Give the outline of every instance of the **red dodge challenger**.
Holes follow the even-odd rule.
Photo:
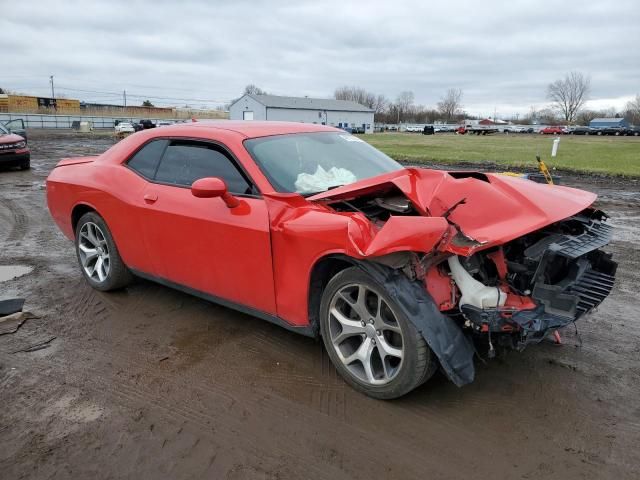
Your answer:
[[[358,138],[332,127],[299,123],[219,121],[184,124],[139,132],[126,138],[98,157],[62,159],[46,180],[48,205],[55,222],[74,243],[82,273],[92,287],[105,291],[126,287],[136,275],[260,317],[302,334],[321,338],[332,361],[349,385],[374,398],[392,399],[405,394],[429,379],[439,367],[458,386],[474,381],[474,352],[491,357],[501,349],[521,349],[570,324],[600,304],[611,291],[617,264],[602,249],[609,241],[612,233],[605,214],[592,206],[596,195],[567,187],[543,185],[519,178],[475,172],[406,168]]]

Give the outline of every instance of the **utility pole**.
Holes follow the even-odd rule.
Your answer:
[[[52,75],[50,75],[51,91],[52,95],[52,99],[55,99],[54,82],[54,76]]]
[[[123,90],[123,105],[125,108],[127,104],[126,101],[126,90],[127,89]]]

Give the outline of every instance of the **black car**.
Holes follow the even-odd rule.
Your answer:
[[[574,127],[570,133],[574,135],[591,135],[596,134],[597,130],[593,128],[586,126],[576,126],[578,127]]]
[[[423,135],[433,135],[435,132],[434,126],[430,125],[426,125],[423,129]]]
[[[138,123],[134,123],[133,125],[135,132],[148,129],[154,128],[157,126],[151,120],[143,119],[145,120],[140,120],[140,122]]]
[[[597,130],[597,135],[604,135],[621,136],[626,134],[626,128],[624,127],[604,127]]]

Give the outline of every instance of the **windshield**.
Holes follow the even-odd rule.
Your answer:
[[[345,132],[321,132],[317,133],[305,133],[271,136],[246,140],[244,144],[250,154],[278,192],[307,194],[316,193],[403,168],[400,164],[362,140]]]

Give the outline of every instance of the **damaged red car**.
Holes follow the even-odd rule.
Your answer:
[[[513,177],[466,171],[446,171],[404,167],[357,137],[330,127],[297,123],[224,121],[191,123],[144,131],[126,138],[98,157],[63,159],[47,178],[47,196],[50,212],[65,235],[74,241],[81,272],[92,287],[105,291],[125,287],[137,275],[256,316],[305,335],[321,338],[335,367],[351,386],[375,398],[398,398],[427,381],[439,368],[458,386],[473,382],[475,351],[491,356],[501,349],[521,349],[578,320],[602,302],[612,289],[617,265],[603,249],[613,234],[605,214],[594,207],[595,194],[566,187],[544,185]]]

